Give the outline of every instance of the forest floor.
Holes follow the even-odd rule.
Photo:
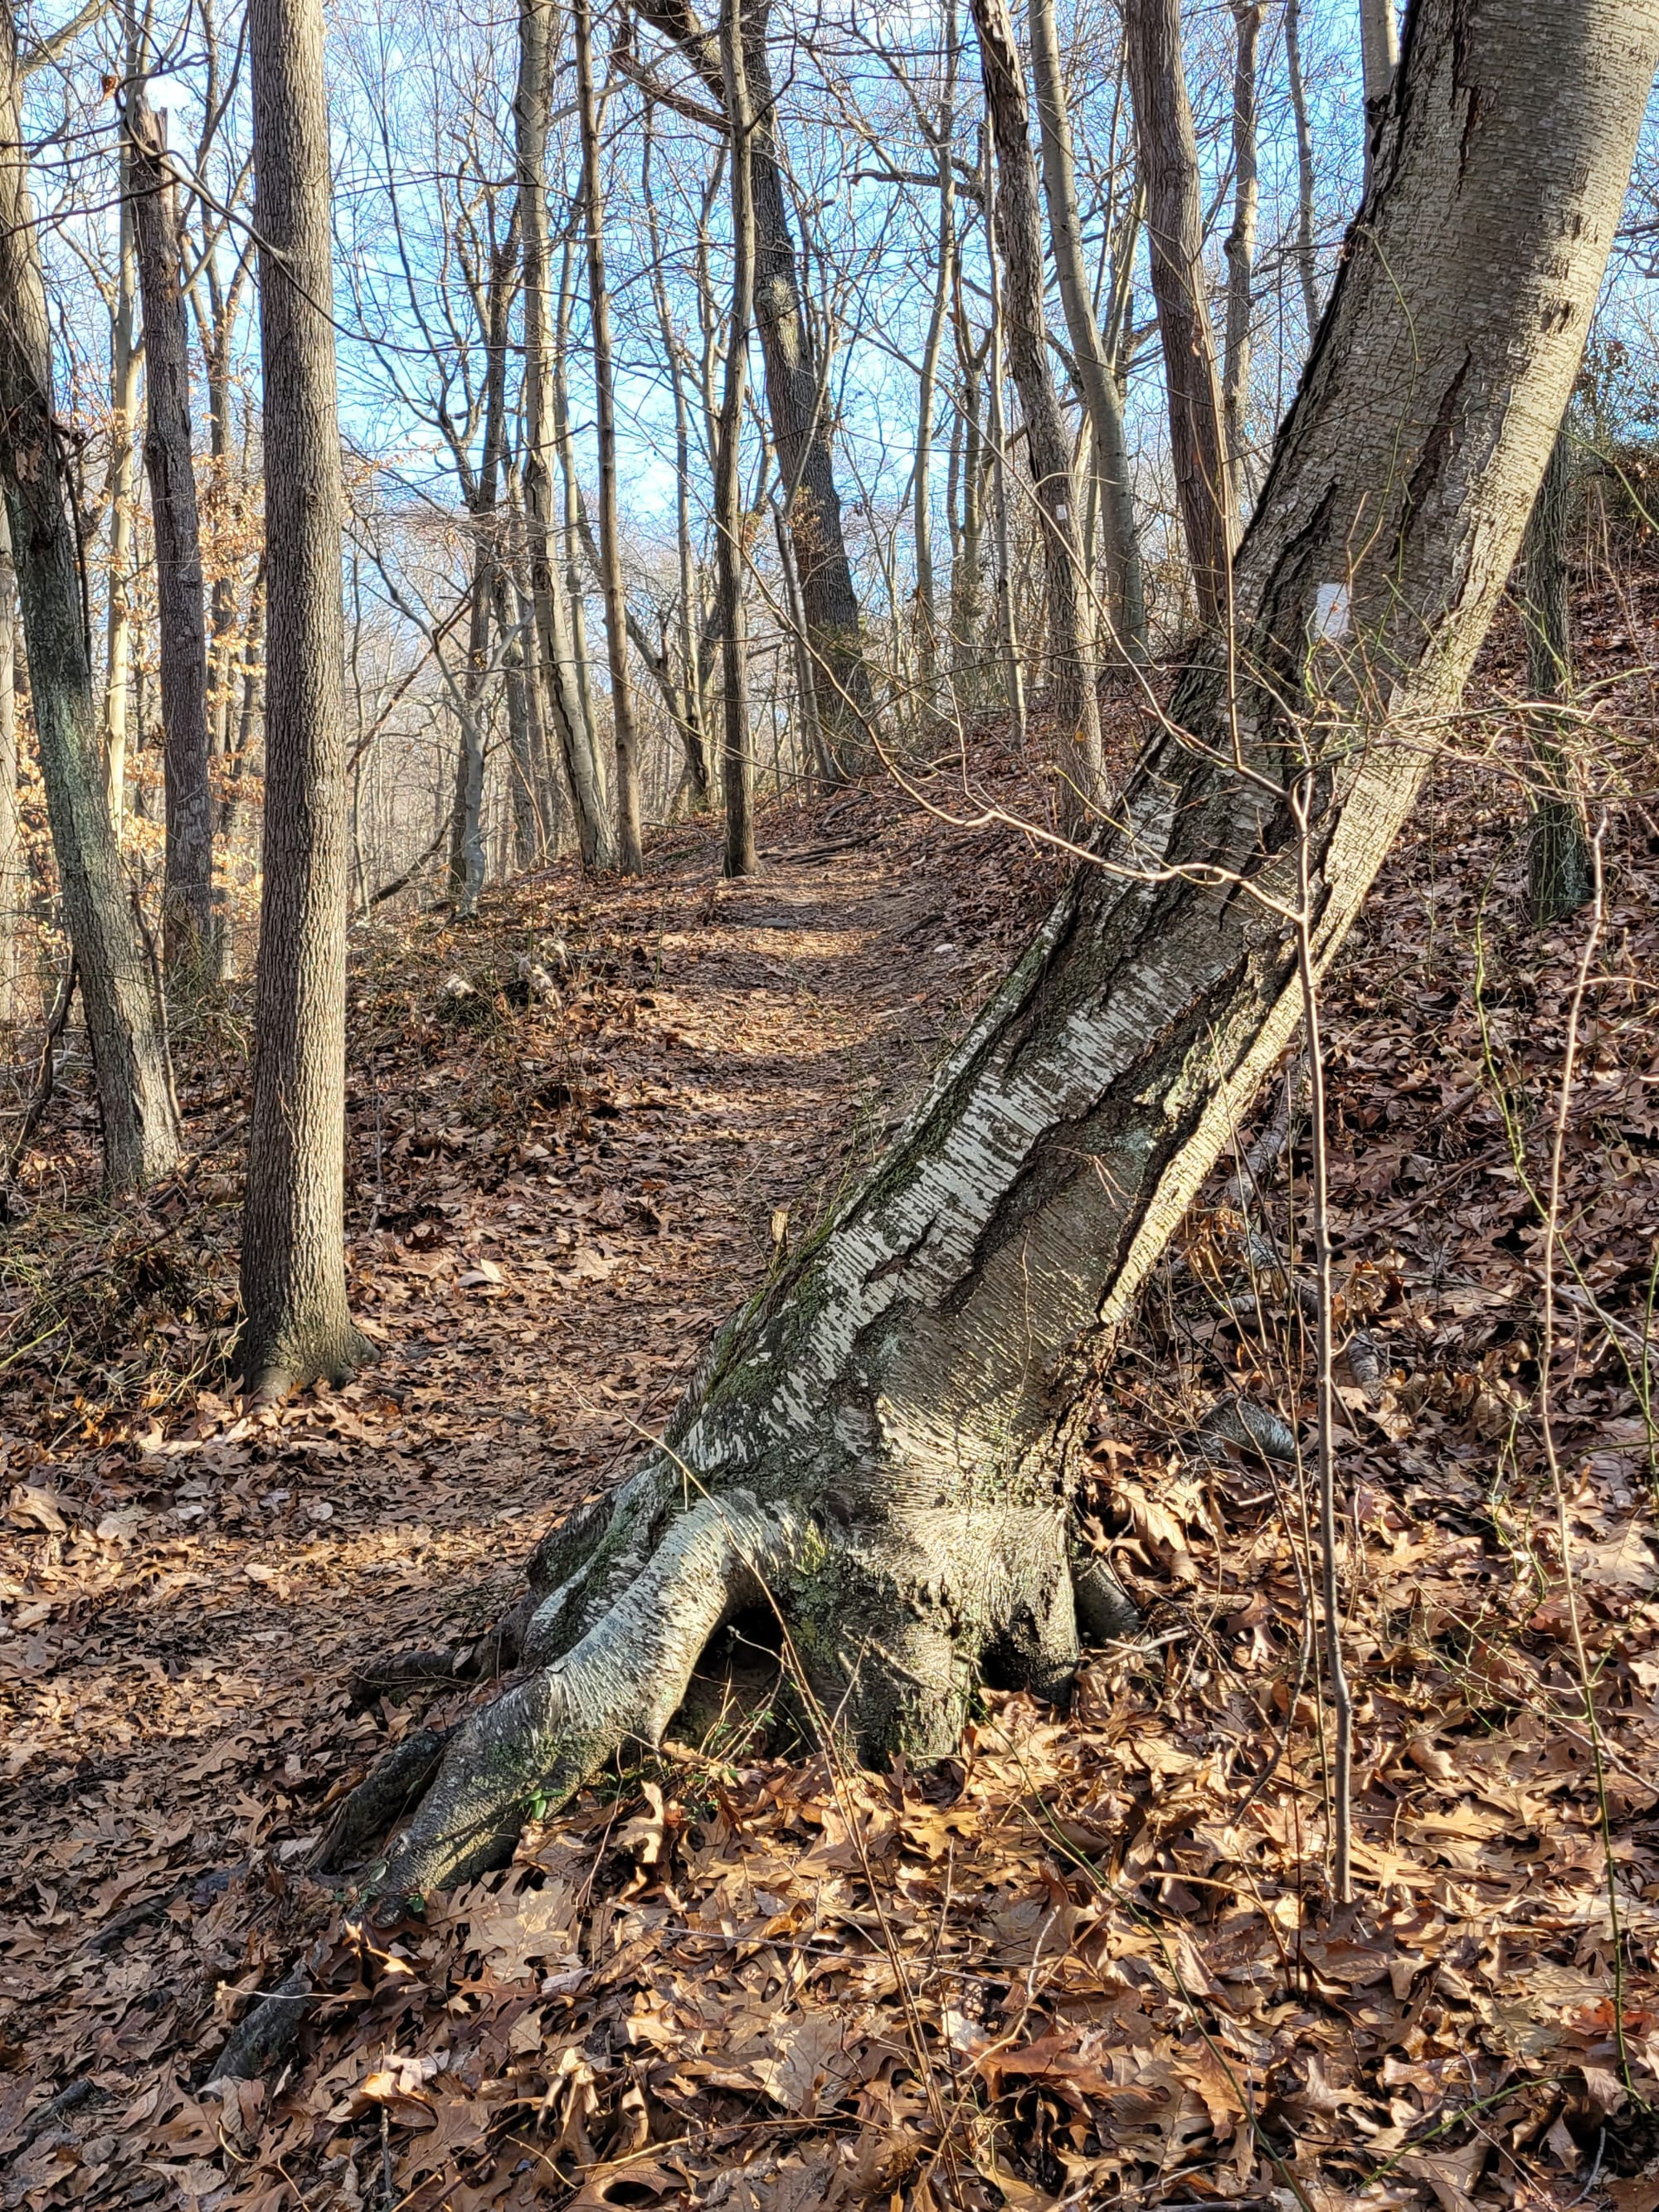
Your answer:
[[[1346,1639],[1356,1700],[1355,1904],[1330,1900],[1324,1705],[1310,1619],[1305,1468],[1193,1430],[1242,1395],[1307,1430],[1310,1389],[1295,1243],[1308,1163],[1293,1066],[1257,1118],[1289,1132],[1250,1177],[1225,1162],[1158,1278],[1093,1413],[1095,1528],[1144,1611],[1139,1642],[1088,1659],[1070,1715],[990,1694],[957,1760],[928,1775],[849,1773],[830,1750],[768,1735],[770,1685],[751,1661],[644,1759],[526,1834],[515,1866],[373,1936],[304,1861],[331,1807],[423,1708],[351,1702],[352,1670],[387,1649],[464,1639],[508,1600],[535,1538],[613,1479],[670,1407],[714,1323],[845,1191],[1040,913],[1057,878],[1054,860],[1016,830],[951,828],[885,786],[769,812],[758,879],[722,884],[713,830],[684,823],[654,839],[643,882],[585,884],[562,866],[492,895],[473,923],[430,911],[362,931],[350,982],[349,1231],[353,1304],[384,1356],[351,1388],[249,1413],[228,1392],[245,1067],[233,1010],[182,1044],[190,1163],[138,1211],[91,1201],[96,1131],[83,1078],[67,1081],[26,1164],[24,1210],[0,1242],[0,2203],[478,2212],[489,2206],[1103,2207],[1659,2207],[1659,1595],[1650,1345],[1659,1189],[1659,834],[1638,802],[1619,814],[1566,1110],[1554,1409],[1559,1509],[1538,1422],[1541,1212],[1585,917],[1542,933],[1523,926],[1514,792],[1492,773],[1449,768],[1395,856],[1328,990],[1334,1192],[1342,1295]],[[304,1953],[319,1998],[296,2063],[271,2082],[198,2088],[232,2021]],[[1615,698],[1651,714],[1638,668],[1659,659],[1659,580],[1580,609]],[[1015,813],[1036,802],[1029,779],[987,744],[976,785]],[[1590,1724],[1571,1630],[1576,1609],[1594,1682]]]

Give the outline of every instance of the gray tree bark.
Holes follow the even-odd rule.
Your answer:
[[[609,291],[605,269],[605,206],[599,155],[599,119],[593,79],[591,13],[587,0],[572,0],[578,90],[599,464],[600,576],[605,610],[616,765],[616,806],[619,866],[629,874],[643,872],[637,739],[628,653],[627,603],[623,574],[617,505],[616,422]]]
[[[726,818],[725,871],[729,878],[753,874],[759,867],[753,817],[754,764],[749,705],[741,455],[741,429],[757,276],[757,213],[754,187],[756,131],[747,74],[748,43],[741,0],[723,0],[720,39],[723,100],[729,127],[733,285],[716,455],[715,520],[718,601],[720,620],[724,715],[722,769]]]
[[[74,948],[95,1067],[102,1127],[105,1186],[112,1194],[146,1188],[173,1170],[179,1157],[179,1127],[160,994],[118,851],[106,796],[103,753],[65,476],[54,416],[50,330],[22,139],[15,20],[0,9],[0,477],[19,587],[38,747],[68,930]]]
[[[744,8],[745,72],[755,123],[750,145],[756,228],[755,319],[765,365],[767,399],[815,663],[816,688],[825,736],[843,770],[866,753],[873,697],[864,653],[860,608],[846,544],[833,457],[833,420],[817,344],[802,295],[775,121],[777,105],[767,48],[767,9]],[[641,16],[680,47],[722,111],[725,79],[719,39],[702,26],[688,0],[639,0]]]
[[[1134,110],[1138,152],[1145,195],[1152,282],[1164,356],[1172,460],[1200,623],[1213,627],[1226,615],[1228,570],[1232,542],[1215,347],[1205,295],[1202,202],[1194,131],[1183,70],[1179,0],[1124,0],[1125,55]]]
[[[951,1752],[981,1671],[1059,1697],[1109,1588],[1069,1562],[1068,1507],[1084,1384],[1302,1012],[1296,929],[1285,912],[1309,865],[1316,964],[1332,957],[1424,781],[1434,727],[1458,696],[1515,557],[1588,329],[1659,52],[1659,0],[1537,0],[1525,11],[1419,0],[1381,145],[1371,224],[1353,243],[1237,561],[1238,652],[1216,640],[1197,651],[1123,793],[1115,829],[972,1025],[871,1179],[720,1332],[664,1439],[623,1487],[544,1540],[500,1647],[523,1677],[422,1757],[437,1776],[367,1874],[368,1887],[398,1900],[468,1876],[507,1855],[529,1806],[557,1803],[622,1744],[660,1736],[711,1631],[747,1603],[775,1607],[816,1710],[836,1715],[866,1757]],[[1310,812],[1310,848],[1298,847],[1292,801]]]
[[[1395,0],[1359,0],[1363,93],[1366,122],[1364,190],[1368,197],[1373,176],[1373,158],[1400,59],[1400,37]]]
[[[247,21],[258,247],[266,557],[265,796],[252,1091],[240,1269],[245,1320],[238,1356],[245,1385],[252,1395],[277,1395],[319,1378],[341,1382],[374,1353],[349,1315],[343,1238],[348,853],[341,563],[343,498],[333,334],[329,119],[321,0],[251,0]]]
[[[1025,82],[1006,0],[971,0],[997,166],[996,242],[1001,258],[1003,310],[1009,367],[1020,398],[1042,549],[1048,618],[1048,708],[1057,726],[1062,818],[1076,828],[1086,818],[1088,807],[1103,798],[1103,761],[1095,652],[1096,625],[1091,585],[1083,556],[1080,517],[1071,464],[1071,441],[1059,404],[1050,365],[1044,303],[1043,243]]]
[[[1122,401],[1115,368],[1097,324],[1083,248],[1072,133],[1054,0],[1030,0],[1030,28],[1050,244],[1080,392],[1089,416],[1094,472],[1099,495],[1112,626],[1120,647],[1136,663],[1145,662],[1149,651],[1139,527],[1134,511]]]
[[[1237,522],[1247,514],[1251,494],[1247,445],[1247,422],[1251,354],[1252,292],[1259,200],[1257,138],[1257,56],[1266,0],[1231,0],[1237,34],[1231,131],[1234,186],[1234,216],[1224,246],[1227,280],[1222,379],[1224,423],[1231,511]]]
[[[164,957],[169,986],[189,992],[212,978],[216,968],[213,872],[213,811],[209,773],[208,679],[204,580],[191,418],[187,309],[180,280],[180,245],[176,190],[167,158],[165,119],[151,110],[141,83],[128,90],[125,118],[129,144],[126,167],[143,308],[146,402],[144,459],[150,492],[158,609],[160,690],[164,732],[165,827],[162,918]]]
[[[553,0],[519,0],[519,70],[514,101],[515,154],[523,236],[525,479],[531,580],[548,704],[560,743],[581,860],[589,868],[607,869],[615,865],[615,841],[591,725],[582,693],[555,554],[552,464],[554,447],[550,270],[547,211],[546,148],[556,9]]]
[[[1297,163],[1297,210],[1295,256],[1310,347],[1319,319],[1314,240],[1314,217],[1316,180],[1312,140],[1300,51],[1299,22],[1301,0],[1286,0],[1285,22],[1286,69],[1292,109]]]
[[[1570,538],[1573,486],[1570,433],[1565,422],[1556,437],[1528,525],[1521,565],[1528,647],[1528,685],[1534,701],[1566,701],[1573,684],[1570,582]],[[1528,896],[1530,917],[1536,926],[1548,926],[1579,909],[1593,896],[1595,869],[1561,719],[1545,704],[1529,716],[1529,737],[1539,786],[1528,831]]]

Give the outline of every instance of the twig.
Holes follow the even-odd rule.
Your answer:
[[[9,1191],[31,1139],[54,1092],[56,1078],[55,1047],[66,1024],[78,977],[78,962],[73,953],[48,1021],[33,1091],[18,1133],[0,1173],[0,1192]]]

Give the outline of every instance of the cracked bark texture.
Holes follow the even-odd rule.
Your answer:
[[[527,1678],[456,1731],[430,1793],[367,1879],[383,1893],[422,1893],[500,1859],[529,1807],[563,1796],[616,1741],[660,1732],[712,1625],[756,1598],[775,1610],[811,1698],[872,1758],[951,1750],[980,1673],[1061,1692],[1079,1643],[1066,1528],[1079,1393],[1300,1013],[1294,931],[1265,903],[1292,895],[1298,866],[1285,783],[1312,770],[1316,960],[1329,961],[1423,782],[1437,720],[1458,695],[1511,567],[1576,370],[1659,53],[1659,0],[1543,0],[1523,12],[1455,0],[1422,0],[1378,141],[1376,181],[1237,560],[1237,698],[1218,641],[1200,650],[1132,775],[1096,866],[1082,867],[865,1186],[723,1328],[664,1441],[624,1486],[544,1541],[513,1631]],[[1334,617],[1329,585],[1346,592],[1346,629]]]
[[[106,1192],[142,1189],[170,1172],[179,1159],[179,1129],[162,1008],[112,825],[70,499],[54,414],[51,339],[20,118],[15,27],[10,9],[0,9],[0,494],[5,501],[27,649],[31,701],[66,923],[75,951],[95,1066]]]

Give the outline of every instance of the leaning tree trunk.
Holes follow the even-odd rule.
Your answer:
[[[1569,430],[1564,422],[1556,437],[1528,525],[1521,562],[1528,648],[1528,685],[1534,702],[1565,702],[1572,688],[1569,542],[1573,484]],[[1564,919],[1586,904],[1594,892],[1594,865],[1560,714],[1546,703],[1528,714],[1528,734],[1539,785],[1528,834],[1528,905],[1532,922],[1544,927]]]
[[[5,499],[0,497],[0,1036],[9,1031],[17,1016],[16,992],[21,942],[24,875],[19,786],[20,764],[16,704],[17,593]]]
[[[0,9],[0,494],[5,500],[22,613],[36,737],[68,930],[74,947],[96,1071],[107,1190],[140,1189],[170,1172],[179,1158],[179,1129],[162,1010],[140,923],[121,866],[105,788],[103,755],[70,501],[54,414],[49,324],[22,144],[15,22],[9,9]]]
[[[168,983],[188,990],[208,980],[214,969],[213,823],[210,780],[204,590],[191,435],[187,317],[180,276],[177,198],[166,156],[165,121],[150,108],[141,84],[129,90],[125,117],[130,144],[127,167],[143,309],[146,398],[144,458],[151,498],[159,628],[159,674],[164,738],[166,826],[162,901],[163,948]]]
[[[1203,261],[1203,206],[1193,118],[1184,76],[1179,0],[1124,0],[1125,55],[1135,116],[1136,140],[1146,201],[1150,268],[1165,370],[1166,403],[1178,500],[1200,622],[1212,627],[1226,615],[1229,561],[1235,526],[1228,498],[1215,345],[1206,301]]]
[[[252,1092],[240,1271],[245,1318],[239,1357],[249,1392],[274,1396],[319,1378],[343,1382],[373,1352],[349,1316],[343,1246],[346,928],[348,860],[341,562],[343,496],[333,343],[329,118],[320,0],[251,0],[248,23],[259,280],[266,556],[265,799]]]
[[[1049,362],[1044,300],[1043,245],[1025,82],[1006,0],[972,0],[986,100],[997,159],[996,244],[1001,256],[1003,308],[1009,365],[1020,398],[1044,562],[1048,622],[1048,706],[1058,728],[1062,818],[1075,829],[1087,818],[1088,806],[1103,798],[1103,758],[1094,645],[1096,626],[1071,463],[1072,440],[1059,404]]]
[[[726,819],[724,867],[727,877],[752,875],[759,866],[755,830],[753,750],[750,721],[741,474],[741,434],[756,279],[755,131],[748,81],[742,0],[724,0],[720,44],[723,67],[723,99],[731,135],[730,157],[733,285],[716,455],[715,523],[718,605],[720,617],[723,699],[722,779]]]
[[[401,1901],[500,1862],[531,1806],[556,1804],[624,1741],[659,1737],[711,1632],[744,1605],[774,1607],[811,1695],[869,1757],[950,1752],[982,1670],[1059,1695],[1109,1588],[1068,1561],[1069,1480],[1084,1382],[1300,1016],[1296,931],[1285,913],[1310,859],[1316,961],[1329,960],[1424,782],[1434,728],[1459,693],[1510,570],[1580,355],[1659,52],[1659,0],[1538,0],[1524,11],[1420,0],[1382,135],[1368,226],[1354,240],[1237,562],[1238,649],[1200,648],[1128,782],[1114,828],[940,1073],[883,1164],[830,1224],[726,1324],[664,1439],[623,1488],[547,1538],[532,1560],[529,1592],[493,1647],[525,1673],[449,1738],[411,1737],[340,1818],[332,1848],[362,1854],[372,1820],[441,1756],[434,1778],[365,1879]],[[1291,792],[1310,808],[1311,853],[1297,849]]]
[[[1246,441],[1251,353],[1252,293],[1259,197],[1257,143],[1257,56],[1266,0],[1231,0],[1237,38],[1231,137],[1234,179],[1234,214],[1224,246],[1227,276],[1222,385],[1225,453],[1231,514],[1241,519],[1248,509],[1251,488]]]

